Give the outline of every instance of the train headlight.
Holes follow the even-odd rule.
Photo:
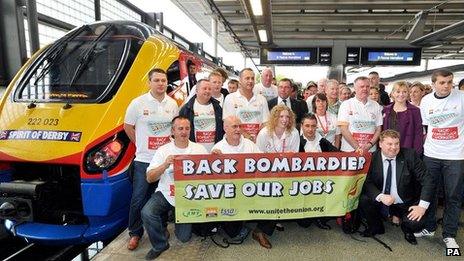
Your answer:
[[[87,172],[92,173],[100,173],[104,170],[109,170],[116,166],[117,162],[121,159],[126,148],[129,142],[127,136],[121,137],[121,134],[118,134],[110,139],[103,142],[87,153],[85,160],[85,167]]]

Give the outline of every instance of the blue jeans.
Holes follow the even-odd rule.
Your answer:
[[[458,230],[458,225],[460,217],[461,206],[463,198],[464,182],[463,171],[464,173],[464,160],[443,160],[424,156],[424,162],[432,176],[435,184],[443,184],[444,198],[443,231],[443,238],[450,237],[455,238]],[[437,193],[434,193],[434,197],[429,207],[428,215],[426,215],[425,228],[430,231],[435,231],[437,227],[436,220],[437,197]]]
[[[146,181],[146,170],[150,163],[146,163],[138,161],[134,161],[133,164],[134,169],[133,182],[133,188],[130,206],[129,217],[129,225],[128,227],[130,236],[137,236],[142,237],[143,233],[143,227],[141,217],[141,210],[155,190],[157,183],[151,184]]]
[[[162,193],[158,191],[154,193],[144,206],[141,213],[143,222],[149,238],[152,245],[153,250],[158,251],[162,250],[166,248],[168,244],[168,240],[166,236],[166,226],[163,218],[169,210],[174,208],[165,198]],[[192,235],[192,224],[175,224],[175,232],[176,236],[180,241],[185,243],[189,241]]]

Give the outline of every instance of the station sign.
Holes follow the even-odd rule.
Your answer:
[[[421,48],[401,48],[403,47],[395,48],[393,47],[383,48],[355,47],[347,47],[346,65],[390,65],[409,66],[420,65],[421,59]]]
[[[421,48],[362,48],[361,55],[361,63],[365,65],[420,65],[421,57]]]
[[[330,65],[331,61],[331,48],[324,48],[312,47],[310,48],[264,48],[260,50],[260,64],[290,65],[306,65],[319,64]]]

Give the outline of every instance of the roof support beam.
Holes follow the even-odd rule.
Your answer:
[[[408,34],[405,39],[408,40],[416,39],[417,38],[424,35],[424,31],[426,23],[428,13],[423,11],[422,11],[417,14],[416,14],[415,18],[416,20],[413,26],[410,30]]]

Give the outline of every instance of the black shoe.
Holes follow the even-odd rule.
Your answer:
[[[315,223],[318,228],[326,230],[330,230],[331,228],[331,226],[326,223],[328,221],[321,219],[317,219],[316,218]]]
[[[413,233],[406,233],[405,231],[404,236],[405,238],[407,242],[408,242],[413,245],[417,245],[417,241],[416,238]]]
[[[168,243],[167,245],[164,249],[160,250],[156,251],[158,250],[150,249],[150,251],[146,254],[145,259],[146,260],[152,260],[158,257],[165,251],[168,249],[169,249],[170,245]]]

